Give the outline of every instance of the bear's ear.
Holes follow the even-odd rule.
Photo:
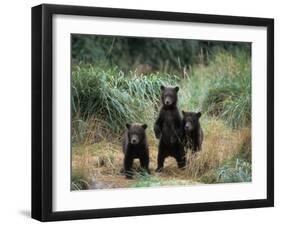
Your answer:
[[[132,124],[126,123],[127,130],[128,129],[130,129],[131,125]]]
[[[182,115],[184,116],[186,112],[182,110]]]
[[[199,119],[201,116],[201,112],[197,112],[196,114]]]
[[[177,86],[174,88],[177,93],[179,91],[179,87]]]
[[[165,88],[165,86],[161,85],[160,88],[162,92]]]
[[[147,124],[143,124],[142,126],[144,130],[145,129],[147,128]]]

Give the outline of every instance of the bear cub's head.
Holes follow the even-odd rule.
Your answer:
[[[143,142],[146,136],[145,133],[145,129],[146,131],[147,125],[145,124],[140,124],[136,123],[128,124],[127,122],[126,126],[128,130],[128,135],[129,143],[135,145],[139,144]]]
[[[198,127],[199,123],[199,119],[201,116],[201,112],[188,112],[182,111],[183,118],[183,122],[184,130],[187,132],[191,132],[193,131]]]
[[[177,98],[178,100],[177,94],[179,90],[179,87],[166,87],[162,85],[161,86],[161,100],[164,107],[172,107],[176,105],[177,103]]]

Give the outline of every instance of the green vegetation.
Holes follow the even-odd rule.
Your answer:
[[[136,182],[132,183],[131,187],[156,187],[160,186],[181,185],[186,185],[195,184],[195,182],[194,181],[175,179],[165,179],[155,176],[151,176],[147,174],[145,175],[137,175],[137,179]]]
[[[73,142],[84,142],[88,138],[88,134],[91,130],[89,122],[95,121],[95,124],[99,123],[105,134],[111,133],[120,134],[124,129],[125,122],[145,122],[152,125],[158,110],[160,94],[160,85],[179,85],[181,88],[179,94],[179,105],[181,109],[186,109],[190,111],[201,111],[211,117],[218,117],[225,120],[231,127],[236,128],[249,126],[251,119],[251,97],[250,60],[244,55],[244,59],[236,58],[229,54],[225,53],[219,53],[207,67],[201,66],[192,68],[189,77],[181,79],[176,75],[163,74],[159,73],[140,76],[137,76],[132,73],[126,75],[116,67],[112,69],[105,70],[91,65],[77,65],[73,66],[72,79],[72,114],[73,134],[72,138]]]
[[[77,169],[76,170],[72,172],[71,181],[72,181],[71,186],[71,190],[84,190],[89,188],[90,180],[88,172],[84,171],[86,170]]]
[[[185,108],[195,111],[196,110],[200,110],[212,117],[218,117],[224,119],[231,127],[236,128],[249,126],[251,122],[251,83],[250,58],[242,52],[238,58],[228,53],[222,52],[217,54],[207,67],[201,67],[203,66],[196,67],[192,70],[190,78],[184,85],[184,93],[186,96],[182,99],[180,104]]]
[[[73,37],[72,66],[72,141],[73,145],[72,154],[72,190],[88,189],[94,181],[102,182],[106,188],[115,187],[143,187],[205,183],[251,182],[251,67],[250,44],[244,43],[209,42],[184,40],[138,39],[86,36],[78,36]],[[201,111],[203,115],[201,121],[204,132],[203,150],[195,156],[188,154],[189,164],[186,170],[178,170],[173,159],[168,159],[164,172],[160,175],[138,175],[135,180],[129,181],[119,174],[122,167],[123,157],[120,144],[120,139],[128,122],[144,122],[148,124],[148,138],[150,147],[151,165],[152,172],[156,165],[158,141],[155,139],[152,128],[160,107],[160,85],[173,86],[180,86],[179,97],[179,109],[187,111]],[[146,64],[145,70],[139,70],[138,65]]]
[[[101,121],[104,127],[110,131],[115,133],[119,133],[123,131],[126,122],[143,121],[148,121],[152,122],[154,118],[154,112],[159,103],[160,85],[174,85],[180,79],[174,75],[151,74],[148,76],[136,77],[132,74],[126,75],[121,71],[116,68],[105,70],[89,65],[77,65],[73,67],[72,78],[72,119],[74,131],[73,142],[83,141],[83,137],[86,133],[88,124],[86,123],[92,118]]]
[[[201,177],[201,182],[206,183],[225,183],[244,182],[251,182],[251,163],[246,161],[246,160],[238,158],[233,158],[231,159],[226,161],[223,165]]]
[[[167,73],[179,72],[193,64],[204,63],[208,63],[210,59],[214,55],[222,50],[228,51],[239,56],[241,50],[250,55],[251,47],[248,43],[230,42],[202,41],[198,40],[172,39],[148,38],[124,37],[101,36],[87,35],[80,35],[76,34],[72,36],[72,58],[74,65],[80,62],[85,63],[89,63],[105,67],[113,67],[118,66],[122,71],[126,72],[133,71],[139,65],[148,64],[152,70],[161,71]]]

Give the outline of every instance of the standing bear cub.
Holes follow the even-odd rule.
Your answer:
[[[154,125],[154,130],[156,138],[160,139],[158,148],[157,167],[156,172],[161,172],[163,168],[165,159],[166,157],[171,156],[175,158],[177,162],[179,168],[182,168],[186,166],[186,158],[184,148],[183,139],[182,118],[178,109],[177,104],[179,87],[167,87],[161,86],[161,99],[162,105],[157,119]]]
[[[141,168],[149,173],[150,173],[149,168],[149,150],[145,131],[148,125],[144,124],[140,124],[134,123],[132,124],[126,124],[127,130],[125,133],[123,141],[124,162],[124,170],[126,178],[130,179],[134,176],[133,175],[132,167],[134,159],[139,159]]]
[[[201,150],[202,146],[203,138],[203,132],[200,124],[199,119],[201,116],[201,112],[196,112],[198,113],[192,112],[188,112],[182,111],[183,119],[183,125],[185,136],[185,145],[187,148],[192,150],[192,153],[194,153]]]

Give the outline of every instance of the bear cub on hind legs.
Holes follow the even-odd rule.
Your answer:
[[[123,141],[123,151],[125,156],[124,157],[124,172],[127,179],[132,179],[133,175],[132,167],[134,159],[139,159],[141,168],[147,172],[148,173],[150,173],[149,168],[149,150],[145,131],[148,125],[144,124],[140,124],[134,123],[132,124],[126,124],[127,130],[125,133]]]
[[[182,122],[182,118],[178,109],[177,104],[179,87],[167,87],[161,86],[161,101],[162,105],[157,119],[154,125],[154,130],[156,138],[159,139],[157,166],[156,172],[161,172],[163,168],[165,159],[166,157],[171,156],[175,158],[177,162],[179,168],[184,168],[186,165],[186,157],[184,149],[183,137]]]

